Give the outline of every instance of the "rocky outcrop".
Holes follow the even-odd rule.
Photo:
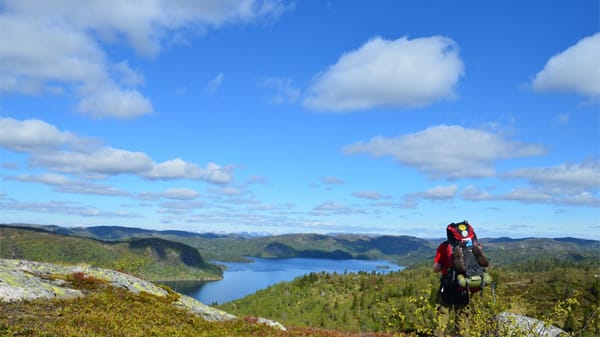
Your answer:
[[[530,317],[506,312],[504,312],[498,315],[498,320],[501,326],[505,331],[507,335],[515,335],[531,337],[564,337],[569,336],[566,332],[552,325],[546,324],[542,321]]]
[[[79,273],[86,276],[105,281],[112,286],[124,288],[133,293],[145,292],[156,296],[165,297],[169,295],[168,291],[152,283],[127,274],[112,270],[82,265],[61,265],[23,260],[0,259],[0,302],[8,302],[41,299],[67,299],[85,296],[82,291],[70,288],[70,284],[63,277]],[[180,294],[174,304],[176,306],[182,308],[200,316],[209,321],[220,321],[236,319],[236,316],[206,305],[188,296]],[[260,319],[262,323],[286,330],[280,323]]]
[[[10,302],[24,300],[47,299],[66,299],[85,296],[81,291],[65,287],[65,281],[55,280],[43,279],[33,273],[30,269],[20,264],[19,269],[15,269],[17,263],[5,263],[5,261],[14,262],[10,260],[1,260],[0,267],[0,299],[4,302]]]

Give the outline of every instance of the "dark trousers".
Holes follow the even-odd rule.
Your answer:
[[[437,308],[438,316],[438,323],[434,333],[436,337],[451,336],[457,335],[463,337],[468,337],[468,314],[469,294],[466,289],[458,288],[453,280],[443,277],[441,281],[438,299],[439,304]],[[448,326],[453,312],[454,318],[452,326]]]

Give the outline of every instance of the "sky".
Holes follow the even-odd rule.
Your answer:
[[[571,237],[600,239],[600,2],[596,0],[519,1],[267,0],[87,0],[0,0],[0,223],[28,223],[71,227],[109,225],[198,232],[307,233],[357,233],[444,237],[447,223],[469,220],[479,237]]]

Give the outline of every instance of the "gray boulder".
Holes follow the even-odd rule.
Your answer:
[[[542,321],[529,317],[512,313],[504,312],[498,315],[498,320],[503,331],[509,336],[517,333],[519,336],[536,337],[565,337],[570,335],[562,330],[552,325],[546,324]]]

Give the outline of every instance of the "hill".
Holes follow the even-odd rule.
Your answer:
[[[192,247],[179,242],[174,242],[159,238],[143,239],[133,238],[127,241],[118,241],[110,242],[94,239],[68,236],[38,228],[0,226],[0,258],[23,259],[38,261],[60,263],[85,263],[100,267],[120,270],[135,274],[149,280],[214,280],[222,277],[222,270],[218,267],[206,262],[197,250]]]
[[[305,257],[339,259],[374,259],[387,260],[405,266],[431,261],[437,246],[444,239],[430,240],[408,236],[345,234],[326,235],[316,234],[295,234],[256,236],[237,234],[194,233],[182,231],[160,231],[135,228],[112,226],[69,228],[54,226],[35,226],[37,228],[66,235],[91,238],[107,241],[119,241],[143,238],[159,238],[188,245],[197,249],[206,260],[234,261],[246,261],[248,257],[279,258]],[[600,257],[600,241],[575,238],[523,238],[515,239],[505,238],[481,238],[485,250],[495,265],[524,263],[552,257],[554,263],[568,263],[592,257]],[[19,225],[31,227],[36,225]]]

